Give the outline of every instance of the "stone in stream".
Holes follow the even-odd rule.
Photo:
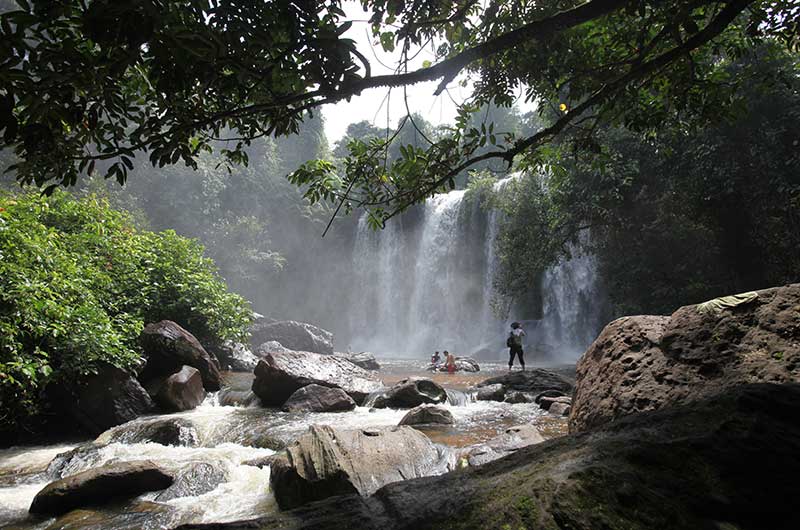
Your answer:
[[[421,405],[409,410],[399,423],[399,425],[431,425],[435,424],[444,425],[450,425],[456,423],[450,411],[443,408],[431,405]]]
[[[412,408],[424,404],[435,404],[447,402],[447,394],[444,388],[430,379],[412,377],[400,381],[388,389],[376,395],[370,397],[369,406],[376,408]]]
[[[505,399],[506,389],[501,383],[496,383],[483,386],[477,388],[476,399],[480,401],[502,401]]]
[[[352,410],[356,407],[356,403],[341,388],[331,388],[315,384],[311,384],[303,387],[294,392],[283,405],[283,410],[290,412],[336,412]]]
[[[166,417],[158,417],[153,419],[142,419],[113,428],[99,436],[95,442],[102,444],[117,443],[133,444],[149,442],[167,446],[177,446],[194,447],[199,444],[199,438],[194,424],[186,418]]]
[[[303,351],[330,355],[334,353],[333,344],[333,334],[328,331],[308,323],[287,320],[285,321],[262,321],[254,323],[251,328],[251,347],[256,348],[269,341],[276,341],[286,348],[297,351]]]
[[[448,470],[448,460],[432,442],[423,434],[410,427],[398,427],[374,429],[341,430],[326,426],[311,425],[308,433],[302,436],[274,459],[271,465],[270,484],[281,509],[289,509],[331,496],[347,494],[371,495],[382,486],[393,482],[442,473]]]
[[[537,368],[530,368],[524,371],[515,371],[502,375],[489,378],[485,380],[477,385],[478,389],[491,385],[501,384],[506,391],[512,391],[525,392],[534,395],[534,396],[547,390],[556,390],[567,394],[571,394],[574,386],[573,381],[564,375],[553,370]]]
[[[760,291],[740,298],[747,302],[730,308],[699,305],[681,307],[670,316],[638,316],[621,318],[609,323],[579,361],[577,368],[578,381],[569,422],[571,433],[593,428],[629,414],[658,409],[665,406],[690,402],[744,383],[762,382],[781,383],[800,381],[800,283]]]
[[[538,403],[541,409],[546,410],[550,410],[554,404],[562,404],[571,405],[572,399],[567,396],[560,396],[556,397],[543,397],[539,399]]]
[[[168,320],[148,324],[144,329],[140,337],[140,343],[147,362],[140,376],[140,380],[147,381],[157,378],[170,375],[180,370],[183,365],[191,366],[201,373],[204,388],[209,391],[218,391],[221,386],[221,379],[218,362],[203,347],[193,335],[176,323]]]
[[[535,399],[533,395],[529,393],[525,392],[513,391],[508,391],[505,396],[503,401],[507,403],[513,404],[526,403],[533,403]]]
[[[334,356],[299,351],[288,353],[267,353],[256,367],[252,390],[260,399],[263,406],[281,406],[298,389],[311,384],[343,389],[357,404],[363,402],[367,395],[380,389],[384,386],[367,372],[344,359]]]
[[[148,383],[147,388],[154,400],[163,410],[173,412],[193,409],[203,402],[206,396],[201,375],[197,369],[183,365],[179,371],[163,378],[156,379]]]
[[[132,497],[145,492],[165,489],[173,483],[173,478],[151,461],[140,461],[105,465],[100,467],[87,470],[52,482],[37,493],[29,509],[30,513],[56,515],[84,506],[103,504],[121,497]]]
[[[369,352],[348,353],[336,352],[334,355],[344,358],[356,365],[366,370],[380,370],[380,364],[378,363],[374,354]]]
[[[548,410],[549,413],[556,416],[569,416],[571,410],[571,406],[569,403],[559,402],[554,402]]]
[[[180,472],[175,478],[173,484],[156,496],[155,500],[159,502],[165,502],[175,498],[197,496],[212,491],[221,483],[228,479],[225,470],[209,463],[201,462],[192,464],[190,467]]]
[[[472,448],[467,452],[466,457],[470,466],[481,465],[496,459],[500,458],[529,445],[541,443],[544,439],[536,427],[532,425],[520,425],[509,428],[502,434]]]
[[[97,435],[114,426],[125,423],[153,410],[155,406],[147,392],[132,375],[121,369],[104,363],[98,369],[96,374],[81,377],[73,383],[61,383],[49,386],[46,393],[55,410],[67,414],[92,435]]]
[[[258,528],[262,530],[312,528],[356,528],[363,530],[542,528],[654,530],[734,529],[749,530],[800,528],[800,513],[795,506],[800,490],[796,478],[800,473],[800,384],[745,384],[724,389],[720,395],[624,417],[584,433],[568,435],[521,449],[501,459],[457,472],[389,484],[368,498],[352,495],[327,499],[289,511],[266,514],[258,519],[220,524],[184,526],[178,530]]]
[[[204,345],[208,353],[212,354],[218,361],[222,370],[238,372],[252,372],[256,365],[259,359],[250,349],[247,345],[241,343],[230,341],[224,341],[222,342],[214,342]]]

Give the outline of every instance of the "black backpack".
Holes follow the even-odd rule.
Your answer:
[[[506,344],[507,347],[511,347],[514,346],[515,343],[513,335],[511,333],[507,339]]]

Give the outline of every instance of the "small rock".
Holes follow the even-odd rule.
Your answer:
[[[202,462],[193,464],[187,469],[179,473],[171,486],[156,496],[155,500],[159,502],[165,502],[172,499],[183,497],[197,496],[213,490],[227,478],[225,471],[211,464]]]
[[[181,370],[169,376],[162,381],[156,394],[155,400],[164,410],[171,411],[182,411],[194,409],[205,400],[206,394],[200,372],[196,369],[189,366],[183,365]]]
[[[501,384],[497,383],[478,388],[477,390],[476,399],[483,401],[504,401],[506,392],[505,387]]]
[[[560,396],[556,397],[544,397],[539,400],[539,406],[544,410],[549,410],[554,403],[562,403],[570,405],[572,401],[570,397],[566,396]]]
[[[535,400],[530,394],[523,392],[514,391],[510,391],[506,393],[504,401],[507,403],[515,404],[518,403],[531,403]]]
[[[448,425],[456,423],[450,411],[443,408],[430,405],[421,405],[409,410],[399,423],[399,425],[426,425],[435,424]]]
[[[571,409],[571,405],[567,403],[555,402],[550,407],[548,411],[550,414],[558,416],[569,416]]]

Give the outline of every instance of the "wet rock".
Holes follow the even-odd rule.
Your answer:
[[[173,484],[156,496],[155,500],[159,502],[165,502],[172,499],[183,497],[197,496],[214,490],[220,483],[224,482],[227,478],[226,472],[222,469],[209,463],[194,463],[189,468],[180,472],[175,478]]]
[[[571,409],[571,405],[568,403],[558,402],[554,402],[548,410],[550,414],[557,416],[569,416]]]
[[[480,371],[479,365],[474,359],[463,357],[455,357],[455,372],[476,372]],[[429,371],[448,372],[448,369],[445,363],[440,363],[442,364],[431,365],[426,369]]]
[[[156,382],[155,402],[165,411],[183,411],[193,409],[203,402],[206,396],[201,375],[198,370],[189,366],[183,366],[179,371]],[[147,390],[151,390],[150,384]]]
[[[365,530],[385,530],[451,528],[471,529],[494,528],[567,528],[578,530],[605,528],[637,530],[726,528],[747,530],[800,528],[800,514],[795,507],[800,488],[795,479],[800,473],[800,384],[760,384],[732,387],[717,396],[622,418],[587,433],[569,435],[518,450],[505,458],[459,472],[389,484],[370,497],[342,496],[324,500],[289,511],[270,514],[255,521],[183,528],[234,529],[357,528]]]
[[[334,354],[346,359],[356,365],[366,370],[379,370],[380,366],[375,357],[375,355],[369,352],[347,353],[338,352]]]
[[[259,359],[250,349],[248,346],[241,343],[229,341],[206,344],[205,349],[218,360],[221,369],[230,371],[241,372],[252,372],[256,365]]]
[[[545,441],[536,427],[532,425],[520,425],[509,428],[502,434],[484,443],[472,448],[467,452],[466,457],[470,466],[482,465],[493,460],[500,458],[527,446],[540,443]]]
[[[357,404],[342,389],[327,387],[315,384],[311,384],[303,387],[294,392],[283,405],[283,410],[291,412],[333,412],[353,410]]]
[[[268,353],[256,366],[252,389],[264,406],[281,406],[298,389],[311,384],[343,389],[356,403],[361,403],[367,395],[382,388],[382,384],[373,378],[369,373],[346,360],[330,355],[324,355],[307,352],[293,352],[291,353]]]
[[[78,446],[68,451],[58,454],[48,465],[46,474],[50,479],[62,478],[75,473],[79,470],[88,467],[93,466],[100,461],[101,457],[100,451],[105,444],[90,442]]]
[[[221,386],[221,379],[218,362],[209,354],[192,334],[174,322],[168,320],[164,320],[157,323],[148,324],[144,329],[139,340],[148,363],[140,375],[140,380],[147,381],[172,374],[180,370],[183,365],[191,366],[201,373],[204,388],[209,391],[218,391]]]
[[[244,465],[261,468],[271,466],[277,454],[273,454],[275,455],[271,455],[250,460],[241,462],[243,466]]]
[[[476,399],[480,401],[503,401],[505,398],[506,391],[504,386],[500,383],[496,383],[477,388]]]
[[[304,351],[323,354],[333,354],[333,334],[328,331],[308,323],[288,320],[284,321],[266,322],[254,324],[251,329],[251,346],[255,348],[269,341],[276,341],[286,348],[297,351]]]
[[[448,425],[456,423],[450,411],[443,408],[430,405],[420,405],[410,410],[400,421],[398,425],[431,425],[433,424]]]
[[[533,403],[535,398],[530,393],[515,391],[510,391],[505,394],[504,402],[514,404],[525,403]]]
[[[162,528],[167,528],[170,523],[175,520],[176,509],[167,505],[148,501],[138,501],[134,500],[123,504],[115,503],[103,507],[78,509],[73,510],[58,517],[46,530],[136,530]]]
[[[285,347],[280,343],[276,341],[268,341],[258,346],[256,350],[256,358],[257,360],[264,357],[266,354],[273,353],[292,353],[296,351]]]
[[[424,404],[435,404],[447,402],[447,394],[443,387],[428,378],[409,378],[400,381],[388,389],[377,395],[371,396],[368,406],[379,408],[412,408]]]
[[[557,390],[571,395],[574,386],[572,381],[567,377],[555,371],[537,368],[533,368],[523,371],[515,371],[499,376],[489,378],[478,384],[478,388],[496,384],[500,384],[504,387],[506,391],[512,391],[525,392],[536,395],[546,390]]]
[[[658,409],[666,405],[687,403],[744,383],[761,382],[783,383],[800,380],[800,283],[756,292],[758,296],[749,303],[716,312],[702,313],[697,306],[683,306],[670,316],[641,316],[620,318],[608,324],[580,360],[577,367],[578,381],[570,417],[570,431],[577,432],[589,429],[629,414]]]
[[[114,428],[104,433],[97,438],[96,442],[101,444],[118,443],[130,444],[151,442],[167,446],[178,446],[193,447],[198,445],[198,435],[195,427],[190,420],[183,418],[162,418],[157,418],[132,422]]]
[[[571,404],[572,400],[569,396],[559,396],[557,397],[542,397],[538,402],[540,407],[544,410],[549,410],[553,404],[558,403],[569,405]]]
[[[83,377],[73,383],[48,387],[48,398],[52,403],[54,408],[70,416],[87,431],[95,436],[111,427],[125,423],[153,410],[155,406],[151,398],[141,384],[128,373],[123,370],[110,365],[102,365],[96,374]]]
[[[560,397],[565,396],[564,392],[557,390],[550,389],[552,390],[547,390],[538,394],[535,399],[535,403],[539,404],[543,398],[549,398]]]
[[[47,485],[35,496],[29,510],[31,513],[57,515],[82,506],[103,504],[120,497],[132,497],[147,491],[153,491],[165,489],[173,483],[173,478],[160,468],[150,461],[141,461],[107,465],[87,470],[58,480]]]
[[[385,484],[407,479],[441,473],[447,470],[447,460],[426,436],[410,427],[355,430],[340,430],[327,426],[312,426],[309,431],[276,457],[271,466],[270,484],[281,509],[289,509],[313,501],[336,495],[349,494],[370,495]]]
[[[246,407],[260,404],[260,400],[254,393],[252,390],[239,390],[224,388],[218,393],[219,404],[222,406],[237,406]]]

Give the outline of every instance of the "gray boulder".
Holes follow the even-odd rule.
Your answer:
[[[424,378],[409,378],[400,381],[388,389],[371,397],[367,405],[376,408],[412,408],[424,404],[435,404],[447,402],[447,394],[444,388],[430,379]]]
[[[221,379],[218,362],[209,354],[192,334],[174,322],[166,320],[149,324],[144,329],[140,337],[140,341],[147,363],[140,376],[141,380],[146,381],[170,375],[180,370],[183,365],[191,366],[199,371],[202,377],[203,385],[206,390],[213,391],[219,390],[221,386]]]
[[[308,323],[288,320],[284,321],[264,322],[254,323],[251,329],[251,346],[255,348],[269,341],[276,341],[286,348],[297,351],[305,351],[323,354],[333,354],[333,334],[328,331]]]
[[[167,446],[176,446],[193,447],[198,445],[199,439],[195,426],[191,421],[185,418],[173,417],[157,417],[152,419],[144,419],[118,426],[107,431],[98,437],[96,443],[101,444],[118,443],[131,444],[152,442]]]
[[[201,375],[198,370],[189,366],[182,366],[179,371],[162,379],[158,379],[153,383],[148,383],[148,389],[154,397],[155,402],[163,409],[167,411],[183,411],[193,409],[203,402],[206,396]]]
[[[375,355],[369,352],[347,353],[338,352],[334,354],[346,359],[356,365],[366,370],[379,370],[380,366],[375,357]]]
[[[494,384],[490,384],[482,387],[478,387],[476,393],[476,399],[480,401],[503,401],[505,398],[506,391],[504,386],[498,382]]]
[[[263,406],[281,406],[299,388],[312,384],[343,389],[357,403],[363,402],[367,395],[380,389],[384,386],[372,377],[369,373],[346,360],[335,356],[300,351],[288,353],[268,353],[256,366],[252,390],[260,399]]]
[[[219,343],[213,343],[205,345],[206,350],[218,360],[221,369],[236,372],[252,372],[258,362],[258,358],[250,349],[247,345],[241,343],[230,341],[226,341]]]
[[[266,354],[273,353],[291,353],[296,351],[285,347],[277,341],[268,341],[258,346],[256,350],[256,360],[263,358]]]
[[[354,409],[356,405],[352,398],[340,388],[331,388],[315,384],[311,384],[298,389],[293,393],[283,405],[283,410],[290,412],[331,412],[346,411]]]
[[[466,457],[470,466],[482,465],[493,460],[503,457],[525,447],[543,442],[544,440],[537,428],[532,425],[520,425],[509,428],[502,434],[484,443],[470,449],[467,453]]]
[[[534,403],[534,396],[526,392],[513,391],[509,391],[505,394],[504,401],[512,404],[525,403]]]
[[[271,467],[270,484],[281,509],[289,509],[314,501],[336,495],[349,494],[370,495],[383,486],[393,482],[442,473],[448,469],[447,460],[432,442],[423,434],[410,427],[355,430],[340,430],[327,426],[312,426],[307,434],[302,436],[274,459]]]
[[[557,402],[552,404],[548,410],[549,413],[556,416],[569,416],[571,410],[571,406],[569,403]]]
[[[450,425],[456,423],[450,411],[443,408],[431,405],[420,405],[410,410],[400,421],[398,425],[431,425],[435,424],[444,425]]]
[[[120,368],[105,364],[100,366],[96,374],[82,377],[71,383],[48,387],[48,398],[55,409],[66,413],[87,431],[96,436],[111,427],[125,423],[153,410],[155,406],[147,392],[133,376]]]
[[[173,478],[151,461],[141,461],[107,465],[87,470],[52,482],[37,493],[29,509],[30,513],[39,514],[57,515],[82,506],[103,504],[122,497],[132,497],[145,492],[165,489],[173,483]]]
[[[540,407],[544,410],[548,410],[555,404],[562,404],[571,405],[572,401],[570,397],[566,396],[560,396],[558,397],[543,397],[539,399],[538,403]]]

